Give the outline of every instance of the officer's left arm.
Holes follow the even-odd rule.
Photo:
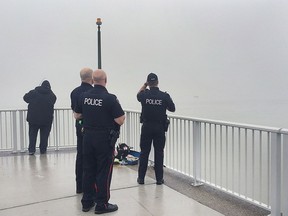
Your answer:
[[[113,95],[112,104],[113,104],[112,107],[112,114],[114,118],[114,120],[118,125],[122,125],[124,122],[125,118],[125,114],[121,106],[119,101],[115,95]]]
[[[175,112],[176,108],[175,109],[175,105],[172,99],[168,93],[166,93],[167,95],[167,110],[171,112]]]

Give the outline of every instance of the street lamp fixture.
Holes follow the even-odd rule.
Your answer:
[[[98,69],[101,69],[102,68],[101,57],[101,31],[100,27],[102,23],[102,22],[101,18],[97,18],[96,20],[96,24],[98,27],[97,36],[98,34]]]

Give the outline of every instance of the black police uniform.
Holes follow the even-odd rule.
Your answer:
[[[176,111],[175,110],[175,106],[169,94],[164,92],[160,91],[158,87],[150,87],[150,90],[147,89],[138,93],[137,96],[138,101],[141,102],[142,107],[141,120],[143,123],[141,130],[140,145],[141,151],[139,160],[138,179],[144,183],[144,179],[146,174],[149,156],[151,148],[152,141],[153,141],[154,151],[155,171],[156,181],[160,183],[163,181],[163,161],[164,157],[165,137],[165,125],[167,118],[166,109],[172,112]]]
[[[116,128],[114,119],[123,116],[124,112],[115,95],[108,93],[105,87],[99,85],[95,85],[94,88],[84,93],[81,99],[81,103],[76,107],[75,112],[78,113],[82,113],[84,121],[83,125],[84,127],[83,152],[83,196],[81,201],[84,208],[91,206],[94,201],[94,193],[93,188],[96,187],[96,195],[95,202],[97,203],[97,207],[106,205],[110,198],[110,188],[114,158],[114,151],[115,147],[111,145],[109,135],[111,130]],[[118,130],[120,127],[118,124]]]
[[[81,194],[82,190],[82,186],[83,166],[82,152],[83,140],[82,127],[83,120],[76,120],[75,125],[76,129],[77,143],[77,147],[76,162],[75,166],[76,182],[76,192]],[[82,82],[81,85],[76,88],[72,91],[70,95],[71,103],[71,108],[75,113],[75,109],[76,105],[82,94],[93,87],[92,85],[88,83]]]

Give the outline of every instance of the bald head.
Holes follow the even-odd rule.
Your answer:
[[[87,83],[92,84],[92,76],[93,70],[89,68],[84,68],[80,71],[80,75],[81,81]]]
[[[100,69],[98,69],[94,71],[92,75],[94,84],[97,85],[107,86],[106,85],[107,79],[106,72],[105,74],[104,70]]]

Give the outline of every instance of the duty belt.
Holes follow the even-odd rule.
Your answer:
[[[164,122],[165,121],[159,120],[144,120],[143,123],[160,123],[160,124]]]
[[[96,127],[84,126],[84,130],[88,130],[99,131],[107,131],[111,130],[111,128],[101,127]]]

